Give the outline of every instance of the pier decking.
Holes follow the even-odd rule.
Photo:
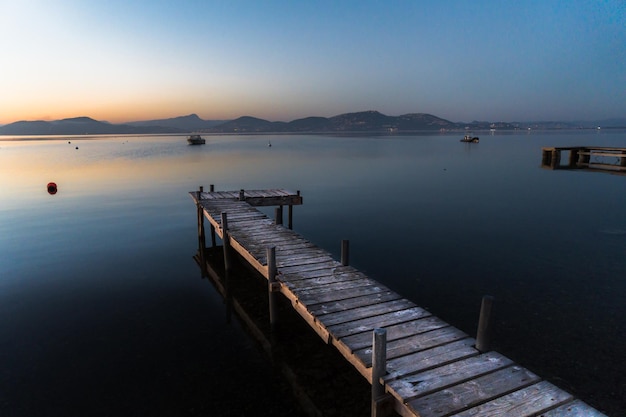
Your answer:
[[[603,414],[497,352],[478,350],[474,339],[352,267],[348,265],[347,254],[339,261],[292,230],[292,207],[303,203],[300,194],[282,190],[214,192],[212,186],[210,192],[199,191],[190,193],[198,208],[198,233],[201,257],[205,246],[204,218],[210,222],[212,243],[215,247],[215,234],[223,240],[226,258],[232,249],[269,281],[270,307],[272,294],[281,293],[289,300],[294,309],[325,342],[335,347],[343,356],[380,394],[373,398],[373,415],[382,416],[391,408],[401,416],[439,417],[450,416],[599,416]],[[278,206],[274,220],[257,210],[254,206]],[[282,226],[282,208],[289,206],[289,226]]]

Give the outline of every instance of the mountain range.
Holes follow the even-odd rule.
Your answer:
[[[181,134],[194,132],[203,133],[276,133],[371,132],[406,132],[426,130],[434,131],[449,130],[486,130],[491,129],[508,130],[532,128],[537,129],[562,129],[606,127],[626,127],[626,118],[621,118],[582,122],[494,122],[483,121],[461,122],[453,122],[427,113],[412,113],[399,116],[388,116],[376,111],[351,112],[328,118],[324,117],[308,117],[287,122],[270,121],[249,116],[244,116],[231,121],[219,120],[203,120],[195,114],[166,119],[138,121],[121,124],[114,124],[85,117],[78,117],[52,121],[20,121],[0,126],[0,135],[72,135],[95,134]]]

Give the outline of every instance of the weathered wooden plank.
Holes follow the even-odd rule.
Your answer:
[[[539,377],[533,373],[519,366],[511,366],[477,378],[433,393],[413,400],[408,403],[409,407],[421,417],[442,417],[462,411],[476,405],[493,399],[528,386],[539,381]]]
[[[304,240],[293,239],[289,242],[287,242],[281,247],[277,247],[277,250],[280,254],[280,256],[285,257],[289,256],[291,257],[295,257],[312,254],[319,255],[324,255],[328,256],[332,258],[332,255],[328,252],[321,248],[317,247],[312,243],[308,241]]]
[[[601,150],[597,149],[599,150],[585,151],[581,151],[577,153],[580,155],[592,156],[603,157],[612,157],[621,158],[626,157],[626,154],[620,153],[616,153],[615,154],[613,150]]]
[[[307,279],[288,280],[287,285],[295,291],[307,290],[331,284],[350,281],[361,280],[365,278],[358,274],[352,274],[330,275],[329,274]],[[285,276],[286,280],[291,276]]]
[[[449,326],[423,333],[418,334],[388,342],[387,347],[387,359],[392,359],[437,346],[446,344],[453,341],[463,339],[469,336],[457,328],[450,326]],[[354,352],[367,366],[371,366],[371,346],[364,349]]]
[[[537,417],[606,417],[606,415],[594,409],[580,400],[574,400],[574,401],[564,404],[556,408],[541,414]]]
[[[538,383],[467,410],[453,415],[455,417],[489,416],[498,417],[519,417],[532,416],[565,403],[571,401],[572,396],[544,380]]]
[[[437,317],[428,314],[418,319],[405,322],[385,327],[387,331],[387,344],[391,344],[395,340],[402,339],[410,336],[414,336],[434,330],[450,326],[449,324]],[[354,351],[366,349],[372,347],[372,338],[362,334],[356,334],[356,335],[345,337],[341,340]],[[437,336],[431,335],[432,339]]]
[[[248,234],[243,230],[237,233],[243,239],[249,242],[250,246],[261,247],[265,248],[274,246],[280,252],[282,246],[304,245],[310,243],[291,235],[274,233],[272,230],[267,230],[263,233]]]
[[[463,359],[474,356],[478,356],[480,352],[474,348],[475,340],[472,338],[466,338],[432,348],[428,349],[390,360],[387,363],[387,368],[388,374],[383,377],[383,380],[387,382],[412,374],[438,367]]]
[[[339,339],[343,337],[362,332],[370,332],[375,328],[383,328],[393,324],[410,321],[431,314],[419,307],[414,307],[412,308],[406,309],[357,320],[329,327],[329,331],[333,337]]]
[[[418,319],[405,322],[385,327],[387,334],[387,342],[389,343],[395,340],[409,336],[419,334],[444,327],[448,327],[449,324],[434,316],[427,315]],[[371,347],[372,337],[365,334],[358,334],[342,338],[343,342],[350,347],[354,351],[369,347]]]
[[[319,321],[323,323],[326,326],[331,326],[359,319],[397,311],[415,307],[417,305],[406,299],[401,299],[372,305],[364,306],[359,308],[318,316]]]
[[[297,235],[287,242],[277,245],[276,246],[277,250],[284,251],[294,250],[295,251],[300,250],[304,250],[312,248],[322,251],[326,252],[308,240],[298,235]]]
[[[257,197],[259,198],[252,197],[246,198],[245,202],[253,206],[263,206],[298,205],[302,205],[302,197],[298,196],[275,196],[271,197],[265,196],[267,197]]]
[[[271,197],[281,197],[285,195],[285,194],[280,193],[278,190],[272,189],[267,189],[266,191],[265,189],[266,196]]]
[[[298,274],[302,272],[309,271],[324,269],[331,269],[341,265],[339,262],[333,260],[333,261],[322,262],[314,264],[303,265],[284,267],[280,268],[280,272],[284,274]]]
[[[267,230],[262,233],[253,233],[255,234],[246,233],[245,230],[237,231],[237,236],[244,240],[252,247],[264,248],[271,247],[276,247],[279,251],[278,247],[282,245],[298,243],[298,239],[290,235],[274,233],[272,230]]]
[[[376,281],[369,279],[355,279],[357,280],[339,281],[320,286],[303,289],[294,289],[294,292],[298,294],[299,297],[303,298],[307,297],[312,298],[319,296],[324,296],[327,294],[343,290],[354,289],[360,287],[378,285]]]
[[[350,266],[343,266],[339,262],[333,267],[320,270],[302,271],[296,271],[292,273],[288,271],[283,270],[282,273],[289,276],[292,281],[308,279],[319,277],[332,275],[333,276],[339,277],[343,275],[352,275],[359,276],[360,279],[368,276]]]
[[[395,392],[398,397],[408,400],[460,383],[514,364],[511,360],[496,352],[489,352],[481,355],[450,363],[446,365],[415,374],[410,375],[388,382],[387,387]]]
[[[240,211],[236,212],[228,211],[229,226],[232,220],[232,227],[244,228],[244,227],[251,231],[254,228],[267,228],[267,226],[273,224],[273,221],[263,214],[259,212]]]
[[[402,298],[399,294],[389,290],[379,291],[363,294],[360,296],[336,300],[332,300],[315,304],[311,303],[307,305],[307,309],[314,315],[327,314],[335,312],[359,307]],[[370,336],[370,343],[371,341],[371,334]]]
[[[244,197],[251,197],[260,198],[266,196],[265,191],[261,190],[244,190]]]
[[[366,286],[344,290],[339,290],[331,293],[327,293],[320,295],[301,297],[300,301],[307,306],[315,304],[329,303],[330,302],[343,300],[367,295],[370,296],[378,293],[382,293],[388,291],[388,289],[381,285],[372,285],[370,286]]]
[[[313,264],[326,263],[330,262],[335,261],[333,258],[327,255],[322,255],[315,257],[312,256],[310,257],[288,258],[284,259],[279,263],[278,262],[278,267],[282,269],[282,268],[302,266]]]

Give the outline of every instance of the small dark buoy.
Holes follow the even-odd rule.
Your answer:
[[[50,195],[53,195],[57,193],[57,184],[53,182],[51,182],[47,184],[47,190]]]
[[[77,145],[75,149],[79,149]]]
[[[68,144],[71,144],[71,141],[68,141]]]

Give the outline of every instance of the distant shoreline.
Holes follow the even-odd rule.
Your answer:
[[[615,131],[626,130],[626,127],[608,127],[600,129],[586,128],[549,128],[527,129],[502,129],[493,131],[486,129],[459,129],[439,131],[435,130],[418,130],[394,132],[380,131],[331,131],[309,132],[264,131],[260,132],[249,131],[237,132],[204,132],[198,131],[182,133],[140,133],[118,134],[66,134],[44,135],[22,134],[0,135],[0,142],[18,141],[91,140],[119,138],[148,137],[185,137],[193,133],[199,134],[203,136],[286,136],[290,135],[303,136],[313,136],[317,135],[346,137],[351,136],[363,136],[370,137],[375,136],[396,137],[416,135],[420,136],[447,135],[463,134],[469,132],[493,136],[523,133],[554,132],[562,132]]]

